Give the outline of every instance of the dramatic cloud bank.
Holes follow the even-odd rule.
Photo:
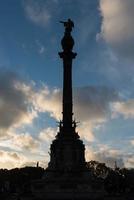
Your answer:
[[[3,117],[0,121],[0,130],[1,135],[0,146],[4,149],[9,148],[11,152],[15,153],[19,152],[22,154],[26,152],[30,154],[34,153],[40,156],[44,150],[44,144],[48,146],[55,136],[57,132],[56,128],[49,127],[45,127],[41,129],[37,129],[35,136],[31,129],[25,127],[33,127],[33,123],[35,119],[39,120],[40,115],[47,113],[49,117],[55,120],[59,120],[63,118],[61,114],[62,110],[62,94],[60,89],[54,88],[50,88],[44,85],[37,86],[33,81],[29,82],[23,80],[15,74],[7,72],[1,72],[0,77],[0,115]],[[133,118],[133,100],[129,101],[122,101],[119,96],[118,92],[113,89],[102,86],[87,86],[89,87],[74,88],[74,115],[77,121],[81,120],[79,125],[78,125],[77,129],[82,139],[85,139],[86,143],[96,141],[96,137],[94,133],[96,129],[100,129],[102,125],[108,121],[112,117],[118,117],[119,114],[121,114],[125,117]],[[106,163],[113,165],[113,162],[117,159],[121,165],[122,160],[117,158],[118,153],[117,155],[113,148],[113,152],[111,150],[99,152],[88,151],[88,155],[87,158],[93,157],[93,158],[102,162],[106,161]],[[25,158],[22,162],[17,162],[19,167],[28,162]],[[6,153],[7,160],[5,162],[6,164],[9,157],[12,158],[12,153],[11,155]],[[4,167],[4,159],[2,165]],[[29,162],[33,163],[33,160]],[[133,145],[133,142],[130,143]]]
[[[134,1],[132,0],[100,0],[100,9],[102,16],[102,20],[101,35],[108,44],[110,44],[113,49],[122,56],[126,58],[130,58],[133,59],[134,57],[134,31],[133,22],[134,14],[133,10],[134,6]]]
[[[79,121],[80,119],[80,123],[78,127],[79,134],[88,141],[92,141],[96,138],[94,138],[93,129],[104,123],[107,119],[110,114],[110,104],[113,102],[117,101],[117,99],[119,99],[118,93],[114,90],[106,87],[102,87],[93,86],[89,87],[77,88],[74,91],[74,117]],[[34,104],[36,108],[39,112],[47,112],[49,113],[51,117],[53,117],[57,120],[61,119],[62,118],[61,114],[62,110],[61,103],[62,105],[61,91],[57,89],[50,90],[49,88],[45,87],[43,89],[34,94]],[[50,133],[51,136],[52,134],[52,130],[49,129]],[[48,134],[48,130],[44,130],[47,132]]]

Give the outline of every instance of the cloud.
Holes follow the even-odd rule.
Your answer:
[[[102,17],[102,23],[100,36],[120,55],[126,58],[127,58],[133,59],[134,57],[134,53],[133,55],[134,49],[134,29],[132,25],[133,24],[134,12],[133,13],[134,1],[132,0],[106,0],[100,0],[100,9]]]
[[[21,154],[23,153],[14,152],[2,151],[1,149],[0,154],[1,161],[0,164],[0,168],[7,168],[9,169],[17,167],[34,166],[36,166],[38,160],[39,162],[41,167],[42,167],[46,168],[47,164],[47,162],[44,158],[44,156],[40,157],[31,157],[27,155]],[[114,167],[116,161],[118,166],[120,167],[124,167],[124,162],[122,158],[122,155],[118,150],[110,149],[108,147],[102,150],[102,149],[98,151],[93,150],[93,149],[86,146],[86,159],[87,161],[94,160],[104,163],[111,167]],[[134,163],[134,159],[132,155],[128,155],[127,157],[126,155],[125,166],[127,166],[132,167]]]
[[[134,146],[134,139],[130,139],[130,141],[129,141],[132,146]]]
[[[0,123],[0,133],[1,145],[5,147],[9,147],[15,150],[22,151],[39,152],[40,146],[41,141],[39,141],[32,136],[32,132],[27,133],[26,126],[32,127],[33,119],[38,118],[39,113],[43,113],[48,112],[50,115],[50,117],[58,118],[60,114],[59,109],[60,105],[59,96],[59,90],[55,89],[51,90],[46,86],[42,85],[39,87],[36,86],[34,82],[22,80],[17,74],[10,72],[1,70],[0,77],[0,114],[1,118]],[[47,132],[50,132],[50,128]],[[43,132],[41,135],[42,136]]]
[[[35,24],[47,28],[47,29],[51,27],[52,26],[47,26],[54,24],[52,23],[60,20],[58,19],[62,19],[64,20],[68,19],[68,17],[78,20],[79,24],[78,22],[77,27],[79,32],[78,37],[80,47],[84,45],[90,38],[91,35],[95,34],[97,26],[98,26],[98,18],[97,11],[98,1],[94,1],[90,2],[91,1],[85,1],[77,0],[77,3],[72,3],[72,1],[71,0],[65,1],[67,0],[50,0],[52,1],[46,0],[37,0],[39,1],[33,0],[25,0],[24,3],[24,8],[27,18]],[[94,22],[92,22],[92,16],[94,16]],[[74,10],[78,10],[75,13]],[[88,23],[89,24],[91,25],[89,27]],[[70,16],[68,14],[69,12]]]
[[[10,157],[11,160],[20,160],[20,158],[17,153],[12,153],[8,152],[0,151],[0,156],[4,158],[5,156]]]
[[[78,120],[85,121],[89,120],[93,121],[97,120],[98,121],[103,121],[103,119],[107,117],[108,110],[110,111],[109,103],[116,101],[119,97],[118,92],[117,92],[113,89],[101,86],[90,86],[86,87],[76,88],[74,92],[74,114]],[[61,117],[62,105],[61,107],[62,101],[62,95],[60,90],[56,88],[52,89],[49,88],[45,86],[42,89],[33,94],[33,103],[36,108],[39,112],[46,112],[50,113],[50,116],[55,118],[58,119]]]
[[[96,120],[100,121],[106,118],[109,108],[109,103],[112,102],[117,101],[118,97],[119,98],[118,94],[114,89],[101,86],[86,86],[88,87],[77,88],[74,93],[74,108],[75,114],[79,121],[80,120],[85,121],[88,119],[92,121]]]
[[[119,94],[114,89],[101,86],[89,86],[87,87],[75,88],[74,91],[74,115],[79,122],[79,119],[82,123],[95,124],[100,124],[104,122],[107,118],[109,116],[110,110],[110,104],[117,101],[119,98]],[[28,102],[31,103],[33,110],[38,113],[42,112],[46,112],[52,117],[58,120],[62,118],[61,111],[62,113],[62,93],[60,89],[56,88],[50,88],[47,86],[43,85],[39,88],[37,90],[34,84],[29,86],[24,84],[25,85],[20,85],[21,90],[26,94],[28,98]]]
[[[46,50],[44,45],[38,40],[35,41],[37,48],[37,50],[39,54],[43,54]]]
[[[117,117],[119,114],[124,116],[126,118],[134,118],[134,100],[132,99],[122,102],[117,102],[113,103],[112,107],[113,111],[113,117]]]
[[[39,149],[40,145],[39,141],[38,141],[30,135],[27,133],[23,134],[20,134],[16,135],[18,134],[13,135],[13,139],[11,139],[11,140],[13,144],[13,146],[15,146],[21,150],[23,151],[24,150],[32,152],[37,152]]]
[[[80,125],[79,123],[78,130],[79,132],[82,137],[89,141],[93,141],[94,140],[94,136],[93,132],[94,128],[99,128],[107,119],[110,113],[110,105],[112,102],[116,102],[119,97],[117,92],[113,89],[105,87],[93,86],[88,86],[90,87],[76,88],[74,91],[74,115],[79,122],[80,119]],[[37,89],[34,84],[30,85],[22,84],[20,82],[20,86],[18,83],[18,88],[21,88],[21,92],[22,90],[26,96],[27,96],[30,107],[32,107],[33,112],[36,113],[35,117],[38,116],[38,113],[45,113],[47,112],[50,116],[51,117],[59,121],[62,117],[61,113],[62,111],[62,95],[61,90],[60,90],[56,88],[50,88],[44,85]],[[44,138],[49,140],[53,135],[53,129],[49,128],[44,130],[40,133],[40,137]]]
[[[60,89],[54,88],[50,88],[42,83],[39,87],[33,82],[28,82],[23,80],[15,74],[7,72],[2,72],[0,75],[0,87],[1,91],[0,102],[0,115],[3,116],[2,120],[0,122],[0,130],[6,130],[3,135],[7,135],[6,139],[1,138],[2,144],[6,145],[2,148],[10,147],[10,150],[18,151],[19,152],[40,153],[44,147],[42,145],[43,143],[47,144],[54,139],[57,129],[50,127],[46,128],[41,131],[37,130],[36,138],[32,137],[32,132],[26,131],[25,125],[30,125],[32,128],[32,123],[34,119],[39,117],[40,113],[48,113],[51,118],[58,120],[62,118],[62,93]],[[113,89],[102,86],[87,86],[89,87],[74,88],[74,115],[79,122],[80,119],[80,124],[78,125],[77,130],[83,140],[83,138],[89,142],[93,141],[96,139],[94,134],[95,130],[100,128],[111,116],[111,105],[115,105],[117,103],[125,103],[120,101],[119,93]],[[105,151],[104,160],[107,160],[107,164],[112,159],[113,153],[106,154],[107,151]],[[102,161],[103,160],[99,152],[94,152],[93,157]],[[9,111],[12,117],[7,123]],[[29,161],[33,163],[33,160]]]
[[[87,120],[88,121],[82,122],[81,121],[79,125],[78,123],[77,131],[78,129],[78,133],[82,139],[84,139],[89,142],[93,142],[95,140],[94,131],[94,127],[98,125],[96,124],[98,123],[94,124]]]
[[[95,140],[94,135],[94,129],[99,127],[106,122],[109,117],[111,111],[110,110],[110,104],[118,99],[119,97],[118,93],[113,89],[101,86],[102,87],[96,86],[87,86],[89,87],[78,88],[75,90],[74,95],[74,116],[75,114],[77,120],[79,121],[80,119],[80,125],[78,126],[78,130],[80,134],[80,135],[88,141],[93,141]]]
[[[134,140],[131,140],[130,142],[134,147]]]
[[[80,123],[78,127],[78,131],[80,135],[84,138],[89,141],[93,141],[94,140],[94,136],[93,132],[94,128],[99,128],[99,126],[105,122],[110,114],[110,103],[114,102],[115,101],[119,98],[118,93],[114,90],[106,87],[90,86],[89,87],[77,88],[74,91],[74,115],[79,122],[80,119]],[[34,100],[34,104],[37,110],[41,112],[47,112],[49,113],[51,117],[55,118],[57,120],[61,119],[62,106],[62,95],[60,90],[58,89],[49,89],[48,87],[44,87],[44,89],[36,93],[33,98]],[[49,139],[52,134],[52,130],[49,129],[44,131],[47,133],[50,131],[49,135]],[[41,134],[44,135],[44,133]]]
[[[19,153],[14,152],[0,151],[0,168],[7,168],[9,169],[17,167],[21,165],[21,163],[25,161],[27,159],[22,155],[17,154]]]
[[[38,86],[33,82],[24,81],[19,77],[15,74],[7,72],[3,72],[0,76],[1,89],[0,104],[0,115],[4,117],[0,120],[1,139],[6,136],[6,140],[4,140],[5,145],[6,144],[10,143],[11,148],[15,150],[22,151],[39,152],[42,140],[48,143],[54,138],[57,131],[56,129],[49,127],[42,130],[41,132],[37,130],[37,135],[38,139],[36,139],[32,136],[32,132],[23,129],[28,125],[32,127],[33,119],[38,118],[41,113],[48,113],[49,117],[58,120],[62,119],[62,93],[60,89],[56,88],[50,88],[46,85],[42,84]],[[74,116],[78,122],[79,120],[81,124],[78,124],[77,130],[83,140],[83,137],[86,141],[91,142],[96,139],[94,134],[95,130],[100,128],[109,118],[111,114],[111,104],[115,103],[119,101],[119,94],[114,89],[101,86],[87,86],[89,87],[74,88]],[[11,117],[9,117],[9,112],[10,114]]]
[[[30,105],[28,93],[26,93],[26,90],[28,90],[27,86],[25,84],[21,79],[22,78],[18,77],[15,73],[10,72],[6,72],[1,70],[0,77],[0,114],[1,118],[0,123],[0,137],[5,137],[9,129],[14,127],[18,127],[24,124],[28,124],[32,122],[33,119],[37,116],[35,111],[33,110],[31,105]]]
[[[134,166],[134,155],[132,153],[130,156],[129,154],[125,162],[125,166],[128,168],[133,168]]]
[[[42,54],[43,54],[45,50],[44,46],[41,46],[39,50],[39,53]]]
[[[12,140],[12,146],[16,147],[16,148],[20,147],[21,149],[26,150],[35,151],[39,146],[39,142],[33,138],[30,134],[26,133],[27,132],[22,133],[24,128],[28,125],[32,127],[33,120],[38,117],[39,113],[44,113],[48,112],[50,116],[55,118],[59,119],[61,109],[60,108],[60,94],[58,89],[50,89],[46,86],[42,85],[37,87],[34,82],[26,81],[21,79],[18,75],[14,73],[1,70],[0,77],[0,114],[1,118],[0,123],[0,132],[1,142],[4,138],[5,141]]]
[[[26,133],[21,133],[21,128],[25,127],[27,125],[32,125],[33,120],[37,117],[37,112],[34,107],[32,103],[32,89],[33,85],[29,81],[29,83],[23,80],[16,74],[15,73],[6,71],[0,70],[0,117],[1,115],[0,124],[0,142],[3,147],[8,147],[11,149],[17,150],[21,152],[22,151],[36,152],[39,151],[40,143],[40,142],[33,138],[30,134]],[[12,160],[10,159],[12,154],[8,154],[11,156],[10,157],[6,155],[7,159]]]
[[[57,132],[57,130],[58,129],[49,127],[47,128],[42,130],[39,135],[39,139],[44,141],[48,143],[49,143],[54,139]]]
[[[38,160],[39,162],[39,166],[46,168],[47,164],[45,160],[44,162],[44,157],[41,157],[35,158],[27,156],[21,153],[16,152],[12,151],[14,152],[10,152],[2,150],[0,152],[0,168],[4,168],[9,169],[19,167],[31,166],[36,167],[37,163]]]
[[[106,87],[92,86],[88,86],[90,87],[76,88],[74,91],[74,115],[79,122],[80,119],[80,125],[79,123],[78,130],[79,132],[82,137],[89,141],[93,141],[94,140],[93,129],[95,128],[99,128],[99,126],[105,122],[110,114],[110,103],[114,102],[115,101],[119,98],[118,93],[114,90]],[[45,86],[39,90],[35,93],[33,91],[33,104],[35,108],[39,112],[48,112],[50,116],[58,120],[62,118],[61,114],[62,110],[62,95],[60,90],[56,88],[52,89],[49,88]],[[45,131],[47,135],[50,130],[49,137],[53,135],[52,130],[48,129],[48,130],[44,130],[42,134],[43,137]]]
[[[86,159],[87,161],[94,160],[98,161],[102,163],[106,163],[106,165],[112,168],[116,167],[115,166],[115,161],[117,164],[117,166],[122,168],[123,166],[124,168],[124,161],[122,157],[123,157],[120,151],[113,149],[108,148],[110,147],[104,146],[105,148],[100,149],[99,151],[95,151],[92,149],[88,147],[86,147]]]
[[[42,4],[41,1],[28,1],[24,4],[26,5],[24,6],[27,17],[33,22],[38,25],[45,26],[45,27],[49,24],[51,17],[51,13],[50,13],[48,8],[46,4]]]
[[[50,117],[52,117],[58,120],[61,118],[61,91],[59,89],[55,88],[52,89],[44,85],[42,85],[42,87],[36,91],[35,92],[33,87],[31,91],[32,100],[31,100],[35,108],[38,112],[45,112],[49,113]]]

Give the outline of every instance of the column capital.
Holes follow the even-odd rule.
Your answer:
[[[57,53],[59,54],[60,58],[65,59],[72,58],[70,59],[75,59],[75,58],[77,55],[77,53],[71,52],[63,52],[65,51]]]

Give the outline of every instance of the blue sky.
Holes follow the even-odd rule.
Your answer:
[[[75,27],[72,34],[75,40],[74,51],[78,53],[73,65],[74,106],[74,111],[76,119],[80,122],[78,129],[80,135],[86,145],[86,160],[95,159],[113,166],[116,160],[119,166],[134,167],[134,136],[133,132],[134,128],[134,91],[133,87],[134,81],[133,75],[134,71],[134,30],[132,26],[133,22],[133,8],[134,4],[133,0],[98,0],[19,0],[1,0],[0,11],[0,23],[1,27],[0,34],[0,114],[1,118],[0,123],[0,150],[1,158],[0,167],[10,168],[19,167],[26,165],[35,165],[38,160],[42,166],[45,166],[49,159],[49,146],[57,131],[56,121],[61,119],[62,73],[62,62],[58,56],[58,52],[61,51],[61,47],[60,42],[64,32],[64,27],[58,22],[61,20],[66,20],[70,18],[74,21]]]

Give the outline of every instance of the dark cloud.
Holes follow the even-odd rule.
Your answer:
[[[89,120],[95,120],[102,119],[108,117],[108,116],[110,109],[110,103],[111,103],[118,100],[119,98],[118,92],[111,88],[109,88],[102,86],[86,86],[88,87],[83,87],[75,89],[74,94],[74,108],[76,117],[80,120],[85,121],[88,119]]]
[[[6,132],[6,130],[15,125],[18,123],[20,123],[28,117],[29,105],[28,97],[25,91],[22,89],[24,85],[23,86],[24,82],[20,79],[22,78],[19,77],[14,73],[6,71],[1,70],[0,73],[0,135],[3,136]]]

